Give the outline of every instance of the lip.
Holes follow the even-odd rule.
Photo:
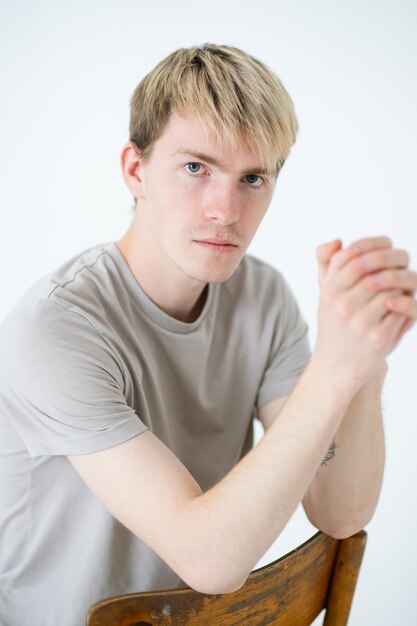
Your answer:
[[[233,242],[226,240],[219,239],[215,238],[207,238],[209,239],[199,240],[194,240],[198,243],[205,243],[217,245],[221,245],[237,247]]]
[[[236,249],[237,249],[237,245],[230,242],[226,240],[216,239],[210,239],[203,240],[195,240],[195,242],[201,246],[214,251],[223,252],[231,252]]]

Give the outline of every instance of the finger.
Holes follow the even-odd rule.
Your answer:
[[[340,249],[342,245],[341,239],[337,239],[327,243],[322,244],[316,249],[316,253],[317,259],[319,263],[326,264],[330,261],[330,259],[336,251]]]
[[[347,307],[351,304],[350,308],[353,312],[358,309],[371,300],[379,293],[383,293],[392,297],[403,295],[414,297],[417,290],[417,273],[412,271],[394,268],[389,270],[384,270],[367,275],[363,279],[358,281],[346,294]]]
[[[398,269],[394,268],[375,272],[365,276],[360,282],[363,285],[372,292],[376,292],[394,289],[401,289],[405,295],[413,295],[417,289],[417,273],[406,269]]]
[[[417,303],[414,297],[403,295],[399,295],[394,297],[388,297],[386,300],[386,305],[389,310],[396,313],[401,314],[408,318],[415,320],[417,319]]]
[[[409,261],[409,256],[406,251],[402,250],[383,249],[362,254],[353,258],[339,269],[334,279],[335,286],[337,291],[347,290],[351,288],[366,276],[375,272],[392,268],[401,268],[406,267]],[[327,280],[330,280],[332,268],[330,264]]]
[[[319,265],[319,284],[321,288],[324,277],[327,272],[329,262],[333,255],[341,248],[342,244],[341,240],[334,240],[334,241],[320,245],[316,250],[316,254]]]
[[[375,326],[373,334],[377,342],[382,342],[392,351],[395,345],[398,341],[398,338],[405,321],[404,316],[392,312],[385,316],[381,323]]]
[[[397,313],[397,311],[392,311],[387,305],[387,292],[383,292],[375,296],[369,303],[367,312],[367,316],[371,324],[372,323],[377,323],[388,315],[390,315],[393,313]],[[388,292],[388,298],[394,298],[402,295],[402,293],[397,290],[393,290],[390,292]]]
[[[415,319],[408,319],[403,325],[401,329],[400,330],[396,343],[398,343],[402,338],[406,332],[407,332],[415,325],[416,321]]]
[[[386,302],[388,293],[384,292],[383,293],[375,295],[366,303],[361,303],[355,302],[356,308],[355,312],[352,314],[353,322],[352,320],[353,325],[361,331],[365,331],[370,328],[378,324],[389,314],[393,312],[388,308]],[[392,290],[389,294],[392,298],[397,297],[403,293],[397,290]]]
[[[368,284],[365,279],[359,281],[350,289],[339,295],[342,311],[344,315],[350,317],[356,314],[362,310],[372,302],[378,303],[381,310],[381,314],[379,318],[386,314],[388,309],[385,303],[387,297],[395,298],[393,297],[404,295],[404,290],[397,288],[387,288],[381,290],[373,284]]]
[[[376,250],[388,248],[392,248],[392,242],[388,237],[382,236],[381,237],[365,238],[357,241],[353,243],[345,249],[338,252],[331,258],[331,268],[329,268],[332,273],[345,265],[350,260],[372,250]]]

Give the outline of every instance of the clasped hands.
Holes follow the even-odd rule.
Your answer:
[[[319,266],[320,300],[318,315],[318,333],[315,353],[330,376],[342,385],[350,386],[352,391],[358,389],[384,366],[386,357],[397,345],[402,337],[417,321],[417,273],[409,268],[410,257],[406,251],[394,248],[390,239],[386,237],[375,237],[358,240],[343,250],[340,239],[317,247],[317,258]]]

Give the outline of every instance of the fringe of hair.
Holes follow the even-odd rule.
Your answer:
[[[155,141],[161,136],[173,111],[182,116],[196,116],[209,132],[213,132],[232,149],[243,141],[258,154],[264,167],[270,167],[277,175],[297,138],[298,124],[292,100],[279,79],[265,64],[247,53],[235,47],[207,43],[200,46],[179,49],[162,60],[137,86],[131,98],[130,140],[136,144],[145,160],[149,158]]]

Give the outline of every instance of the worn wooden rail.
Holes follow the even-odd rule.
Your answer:
[[[200,593],[188,587],[177,589],[130,594],[103,600],[92,606],[87,616],[87,626],[308,626],[326,608],[323,626],[346,626],[366,542],[366,533],[362,531],[351,537],[341,540],[334,539],[320,532],[296,549],[272,563],[253,571],[242,588],[229,594],[213,595]]]

